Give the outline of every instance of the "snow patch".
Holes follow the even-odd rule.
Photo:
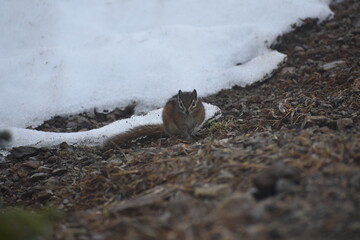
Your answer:
[[[122,133],[135,127],[147,124],[162,124],[161,114],[163,109],[159,109],[150,112],[143,116],[134,116],[130,118],[117,121],[101,128],[91,130],[82,132],[66,133],[45,132],[41,131],[12,127],[4,130],[9,131],[12,137],[12,141],[5,147],[8,148],[22,146],[32,146],[36,147],[53,146],[57,145],[63,142],[74,145],[84,145],[93,146],[102,144],[107,139],[115,135]],[[212,121],[220,117],[221,113],[219,108],[213,105],[204,103],[205,111],[206,111],[205,122]]]
[[[31,1],[25,0],[3,0],[0,10],[0,27],[2,36],[0,40],[0,126],[26,127],[30,125],[34,126],[55,115],[78,113],[95,107],[100,110],[108,108],[124,107],[134,100],[139,102],[140,109],[151,110],[163,106],[167,99],[180,89],[187,90],[197,89],[200,95],[212,94],[224,88],[229,88],[235,84],[245,86],[261,79],[275,69],[285,56],[267,48],[280,35],[291,30],[290,25],[294,23],[301,24],[301,18],[316,17],[322,20],[332,15],[328,5],[330,1],[316,0],[256,0],[196,0],[145,0],[120,1],[116,0],[99,1],[95,0],[52,1],[42,0]]]
[[[185,91],[196,89],[201,96],[215,93],[224,88],[230,88],[234,85],[244,86],[263,79],[270,74],[286,59],[285,55],[268,48],[278,36],[292,30],[291,24],[302,25],[301,19],[318,17],[321,21],[333,15],[329,7],[330,0],[221,0],[133,0],[129,1],[109,0],[105,1],[93,0],[65,0],[59,1],[37,0],[3,0],[0,9],[0,128],[12,127],[15,138],[14,147],[22,144],[45,145],[45,139],[51,143],[65,141],[72,143],[99,141],[98,139],[91,140],[92,133],[66,134],[44,133],[21,129],[28,126],[35,126],[56,115],[74,114],[96,108],[100,110],[126,106],[135,100],[138,104],[136,111],[148,111],[162,107],[169,98],[181,89]],[[128,128],[119,125],[118,129]],[[116,124],[127,124],[125,121]],[[30,136],[35,137],[30,142]]]

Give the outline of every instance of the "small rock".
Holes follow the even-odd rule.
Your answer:
[[[57,176],[62,175],[67,172],[67,169],[65,168],[56,168],[58,169],[54,169],[52,172],[52,176],[53,175]]]
[[[343,43],[344,42],[344,38],[342,37],[338,37],[340,38],[337,38],[336,42],[337,40],[337,43]]]
[[[46,179],[49,175],[50,174],[46,173],[40,172],[41,173],[36,173],[31,176],[30,179],[33,181],[37,181]]]
[[[229,185],[227,184],[218,184],[214,185],[207,185],[200,187],[195,188],[194,194],[198,197],[205,197],[212,198],[220,196],[228,195],[231,191],[231,189]]]
[[[49,173],[53,170],[49,167],[45,166],[40,166],[38,169],[39,172],[48,173]]]
[[[26,156],[33,156],[37,154],[38,150],[37,148],[31,147],[15,147],[17,148],[13,148],[11,152],[12,156],[16,158],[16,159],[20,159]]]
[[[287,188],[291,189],[290,184],[291,183],[285,182],[288,181],[295,185],[300,182],[300,173],[297,168],[290,166],[286,165],[283,163],[276,163],[253,179],[253,184],[257,190],[254,194],[254,197],[259,200],[278,194],[278,190],[282,190],[286,191]],[[280,180],[283,181],[279,183]],[[284,181],[282,179],[287,180]]]
[[[107,162],[116,164],[120,165],[124,163],[125,163],[126,160],[125,159],[120,157],[116,155],[112,155],[114,156],[110,157],[106,160]]]
[[[76,119],[76,123],[77,121],[78,128],[83,129],[83,128],[87,129],[91,129],[92,127],[92,125],[90,121],[84,117],[80,116],[77,116]]]
[[[293,49],[296,51],[304,51],[304,48],[300,46],[297,46]]]
[[[311,141],[308,137],[298,136],[294,138],[295,142],[296,142],[303,146],[309,146],[311,145]]]
[[[287,67],[283,68],[280,72],[280,75],[291,75],[295,73],[296,68],[294,67]]]
[[[68,149],[72,147],[67,143],[67,142],[63,142],[59,145],[60,149]]]
[[[318,126],[321,127],[326,126],[332,129],[336,129],[336,122],[333,120],[324,116],[307,116],[302,124],[301,128],[306,128],[314,126]]]
[[[321,103],[319,106],[319,108],[324,108],[327,109],[325,108],[332,109],[333,107],[331,104],[327,103]]]
[[[325,126],[323,127],[321,127],[317,130],[321,133],[331,134],[335,131]]]
[[[37,199],[42,202],[46,201],[53,196],[53,192],[50,190],[46,190],[39,192],[37,195]]]
[[[60,157],[56,156],[52,156],[48,158],[47,161],[49,163],[57,163],[61,162],[62,159]]]
[[[215,140],[217,144],[222,144],[220,145],[227,144],[229,142],[229,138],[223,138],[225,139]]]
[[[344,130],[348,128],[353,126],[353,120],[350,118],[341,118],[343,119],[338,119],[336,122],[337,126],[339,130]]]
[[[342,66],[346,65],[346,62],[342,60],[338,60],[336,61],[332,61],[334,62],[327,63],[321,66],[321,69],[325,71],[327,71],[336,67]]]
[[[66,128],[71,129],[76,128],[78,125],[78,123],[74,121],[71,121],[67,123]]]
[[[49,188],[53,188],[58,186],[59,182],[58,178],[54,177],[49,177],[51,178],[48,178],[45,184],[45,186]]]
[[[29,167],[21,167],[16,170],[16,175],[21,178],[23,178],[31,174],[32,171],[33,173],[33,170],[28,168]]]
[[[22,165],[22,166],[27,167],[32,169],[36,169],[40,167],[41,163],[39,161],[29,160],[31,161],[24,162]]]

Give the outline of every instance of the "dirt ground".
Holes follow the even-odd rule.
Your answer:
[[[150,139],[134,143],[122,148],[105,151],[97,147],[70,146],[64,142],[58,147],[37,149],[29,147],[15,148],[0,164],[0,200],[7,205],[19,205],[37,209],[47,206],[55,206],[63,211],[63,216],[56,225],[50,239],[79,239],[83,240],[124,239],[154,240],[165,239],[210,240],[255,239],[359,239],[360,233],[360,7],[360,1],[350,0],[331,6],[336,15],[333,19],[320,24],[314,19],[304,19],[304,25],[293,32],[279,38],[279,43],[273,48],[288,55],[287,61],[270,79],[245,88],[236,86],[203,99],[220,107],[224,117],[205,126],[196,141],[188,142],[177,139]],[[114,120],[130,116],[133,112],[133,105],[123,110],[117,109],[108,113],[84,113],[77,116],[53,118],[37,128],[49,131],[74,131],[85,130],[105,125]]]

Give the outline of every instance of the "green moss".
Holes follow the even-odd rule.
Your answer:
[[[7,131],[0,131],[0,140],[10,141],[11,139],[11,134]]]
[[[209,131],[213,134],[216,133],[225,133],[229,132],[233,130],[237,127],[237,125],[234,119],[235,118],[225,118],[220,121],[215,121],[210,123]]]
[[[0,148],[4,147],[5,143],[10,141],[11,140],[11,136],[10,132],[6,131],[0,131]]]
[[[13,240],[33,240],[48,236],[52,231],[53,225],[58,215],[57,211],[50,209],[34,212],[36,211],[27,210],[17,207],[7,207],[5,208],[0,208],[0,239]]]

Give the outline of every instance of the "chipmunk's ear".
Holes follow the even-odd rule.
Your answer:
[[[192,93],[194,99],[197,100],[197,92],[195,88]]]
[[[182,91],[180,89],[178,92],[178,98],[179,100],[182,99],[183,95]]]

